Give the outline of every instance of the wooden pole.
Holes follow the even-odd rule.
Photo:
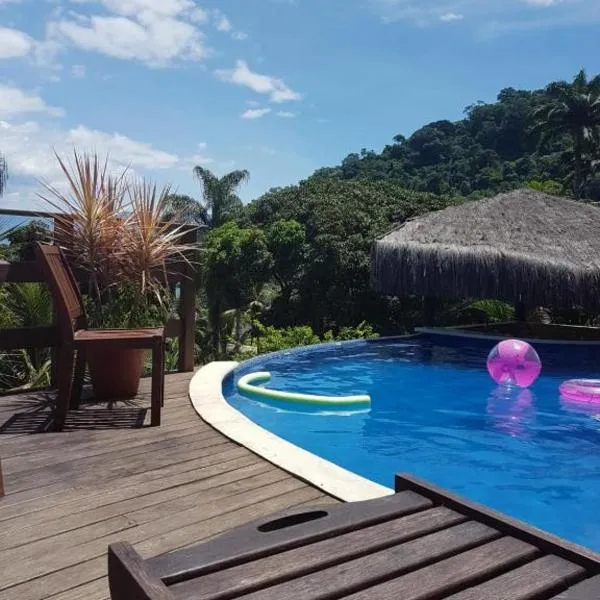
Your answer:
[[[179,346],[178,367],[180,372],[190,372],[194,370],[195,331],[196,327],[196,313],[195,309],[196,297],[196,283],[195,270],[190,264],[186,264],[183,269],[183,274],[180,286],[180,295],[179,314],[181,322],[181,329],[179,337]],[[197,231],[194,227],[186,235],[182,237],[182,243],[187,244],[196,244]]]

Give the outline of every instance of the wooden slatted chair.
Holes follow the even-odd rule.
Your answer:
[[[126,348],[152,349],[151,426],[159,426],[161,419],[161,408],[164,397],[164,362],[165,340],[163,328],[129,329],[88,329],[83,302],[77,283],[63,253],[58,246],[37,243],[36,255],[51,291],[58,319],[59,331],[59,353],[57,377],[58,395],[56,405],[55,426],[58,430],[63,427],[68,408],[77,408],[80,402],[86,363],[86,351],[91,347],[100,347],[106,349],[113,347]]]

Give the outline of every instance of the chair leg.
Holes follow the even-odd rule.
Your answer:
[[[69,405],[73,386],[73,374],[75,358],[74,349],[71,347],[62,347],[59,351],[57,378],[58,393],[55,411],[55,429],[60,430],[63,428]]]
[[[82,349],[78,349],[77,354],[74,371],[73,386],[70,399],[70,408],[75,409],[79,408],[82,392],[85,373],[86,362],[85,351]]]
[[[151,411],[151,426],[159,426],[161,422],[161,408],[163,404],[164,382],[164,341],[162,340],[154,345],[152,351],[152,372]]]

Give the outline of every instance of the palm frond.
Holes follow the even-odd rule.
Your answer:
[[[238,187],[243,183],[245,183],[249,180],[250,176],[249,171],[245,170],[237,170],[229,173],[222,177],[220,181],[224,194],[228,195],[233,194]]]
[[[108,157],[102,162],[97,154],[86,154],[80,155],[74,150],[72,163],[64,160],[55,153],[58,162],[68,184],[65,192],[46,182],[41,181],[46,193],[37,195],[60,213],[55,220],[55,235],[58,243],[70,249],[70,257],[76,266],[88,271],[90,275],[90,282],[96,293],[100,293],[100,281],[109,282],[113,279],[115,265],[112,259],[113,249],[119,247],[120,234],[123,224],[123,214],[126,210],[125,201],[126,180],[124,172],[115,178],[108,174]]]
[[[198,180],[201,186],[201,189],[205,203],[208,208],[212,208],[211,201],[217,188],[219,180],[211,171],[200,166],[195,166],[193,170],[194,175]]]
[[[152,183],[142,180],[131,185],[128,189],[131,212],[126,218],[122,228],[121,251],[121,269],[125,279],[136,284],[143,293],[154,290],[158,286],[167,286],[169,265],[176,261],[189,262],[188,252],[192,249],[189,245],[181,243],[181,237],[187,233],[186,227],[176,224],[179,220],[176,214],[168,219],[164,219],[165,211],[169,201],[170,187],[159,189]],[[157,273],[162,271],[163,275],[159,280]]]

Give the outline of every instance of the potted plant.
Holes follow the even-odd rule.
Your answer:
[[[174,312],[175,299],[168,278],[173,266],[187,260],[192,247],[181,243],[181,238],[186,232],[168,206],[169,188],[160,189],[148,181],[129,178],[125,172],[113,177],[108,171],[108,159],[101,161],[97,155],[80,155],[75,151],[72,163],[56,157],[68,183],[64,189],[45,183],[46,193],[39,195],[60,213],[55,219],[54,241],[62,246],[74,271],[82,282],[89,327],[96,328],[130,328],[163,326]],[[95,393],[97,398],[112,398],[132,396],[137,393],[144,357],[143,350],[110,348],[110,351],[96,350],[86,356]]]

